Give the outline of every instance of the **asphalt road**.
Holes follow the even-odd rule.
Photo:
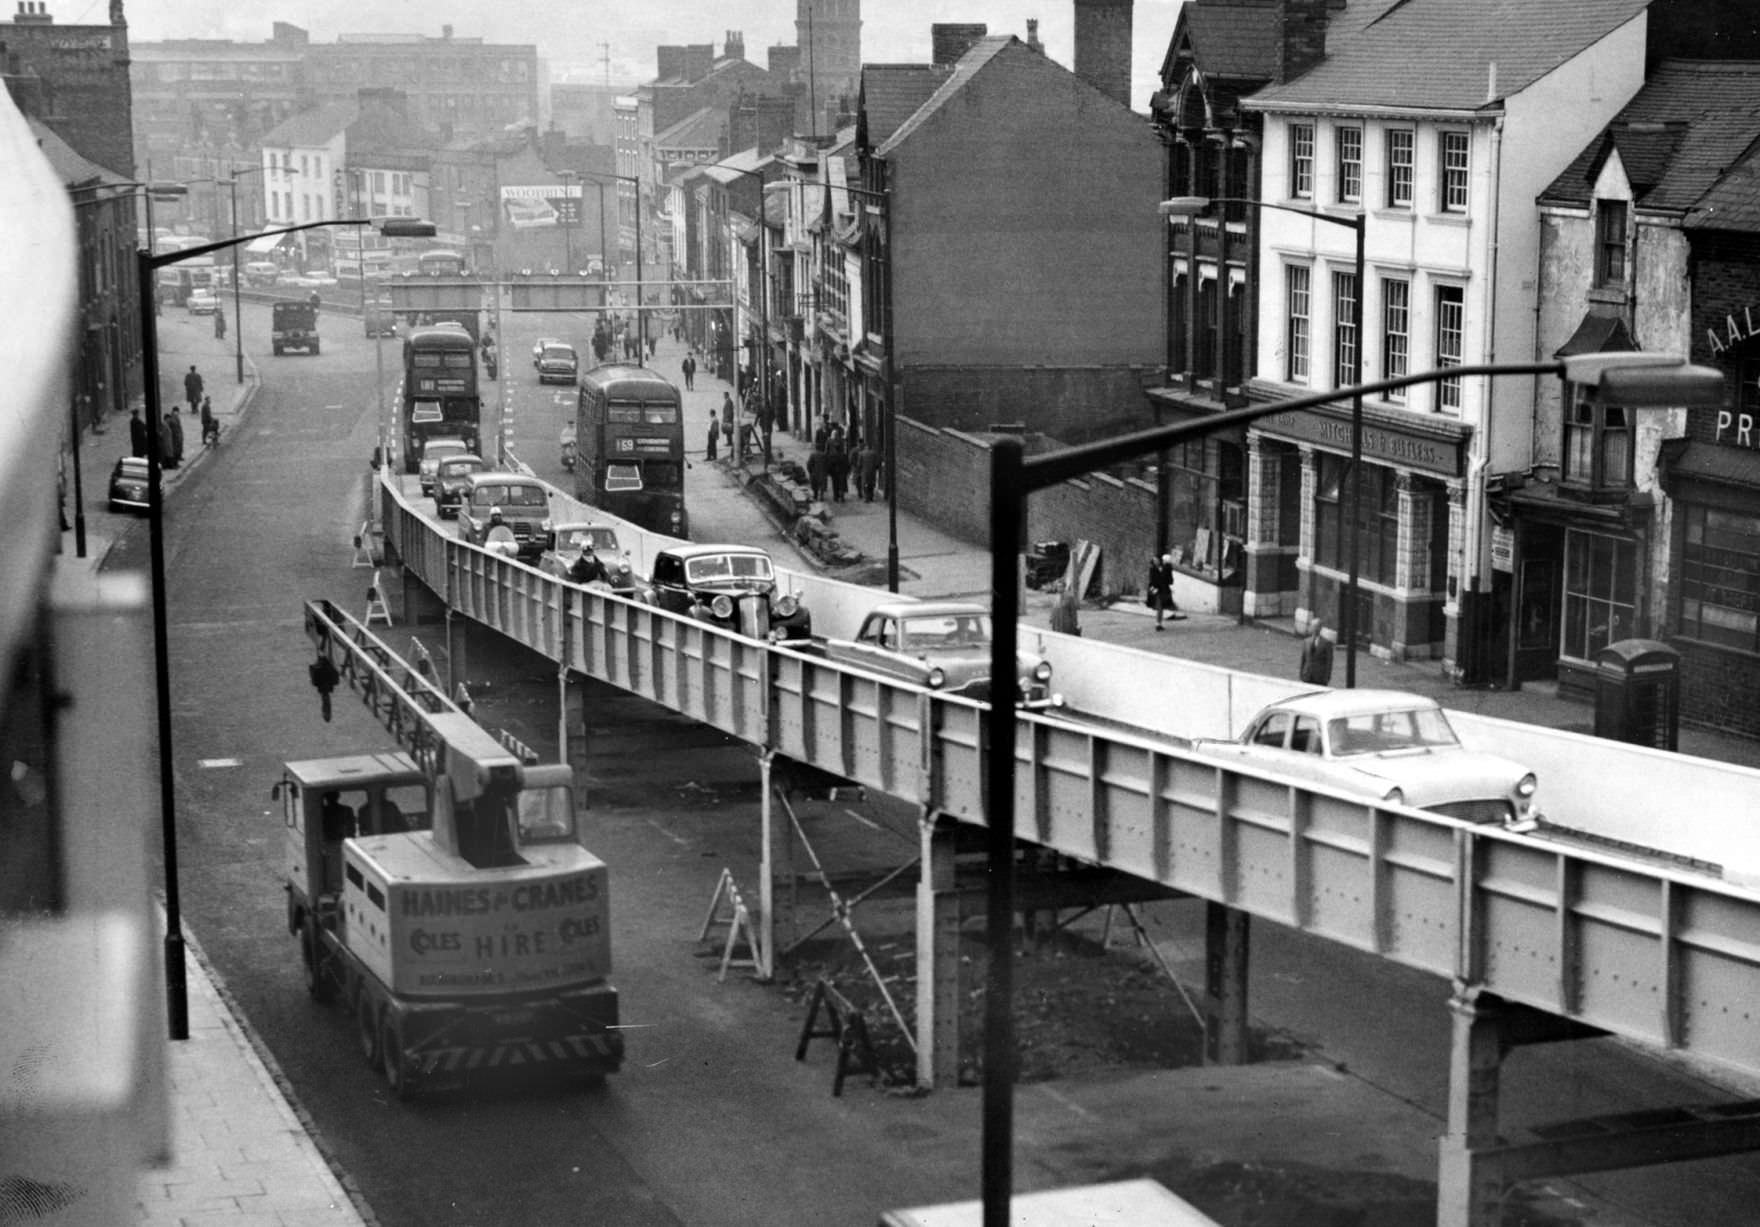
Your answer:
[[[613,946],[629,1046],[625,1070],[593,1093],[547,1086],[477,1091],[397,1104],[361,1060],[345,1014],[308,1002],[284,919],[282,828],[268,797],[281,760],[390,746],[362,707],[345,699],[326,725],[306,680],[301,602],[326,596],[362,613],[368,572],[350,567],[375,442],[374,353],[353,317],[324,316],[322,356],[268,356],[265,308],[245,306],[246,347],[265,378],[250,412],[175,493],[168,515],[168,569],[182,897],[186,923],[309,1110],[328,1149],[384,1225],[872,1223],[883,1208],[975,1196],[979,1130],[975,1092],[943,1092],[921,1100],[859,1093],[832,1099],[828,1060],[793,1061],[801,1017],[781,996],[736,974],[717,984],[712,953],[695,939],[721,867],[749,876],[757,855],[756,767],[749,753],[709,731],[606,689],[593,691],[591,816],[583,841],[612,865]],[[1404,1124],[1439,1133],[1448,1077],[1445,984],[1263,923],[1254,927],[1253,1014],[1295,1035]],[[1717,1088],[1607,1040],[1520,1051],[1505,1068],[1511,1124],[1717,1097]],[[1618,1208],[1596,1224],[1745,1222],[1760,1190],[1753,1163],[1737,1159],[1560,1182],[1565,1198],[1592,1187]],[[1082,1140],[1020,1152],[1022,1184],[1107,1178],[1154,1134],[1141,1115],[1111,1121],[1090,1087],[1022,1092],[1022,1135],[1050,1134],[1039,1122],[1065,1112]],[[528,350],[537,333],[566,336],[585,352],[586,321],[510,315],[503,347],[514,449],[542,475],[566,485],[555,447],[570,393],[537,385]],[[489,642],[473,642],[471,667],[487,712],[542,748],[554,747],[553,667]],[[688,477],[696,535],[764,544],[792,563],[792,552],[716,469],[698,464]],[[908,859],[909,817],[821,806],[807,817],[831,856]],[[1187,903],[1151,909],[1151,930],[1191,982],[1201,979],[1201,914]],[[1358,1115],[1288,1137],[1284,1151],[1343,1137],[1356,1161],[1397,1167],[1375,1122]],[[1233,1143],[1219,1132],[1165,1147],[1188,1156],[1276,1136],[1277,1119],[1247,1119]],[[145,567],[144,525],[117,548],[110,565]],[[1263,1069],[1231,1084],[1220,1071],[1202,1071],[1204,1086],[1246,1087]],[[396,381],[397,342],[385,342],[387,399]],[[691,403],[703,421],[720,392],[703,389]],[[444,639],[436,625],[414,629],[433,648]],[[1421,1145],[1411,1174],[1434,1176]],[[412,629],[400,625],[386,639],[401,650]],[[169,338],[166,369],[184,367]]]

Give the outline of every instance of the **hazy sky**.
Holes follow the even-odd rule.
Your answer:
[[[620,0],[527,0],[504,5],[471,0],[277,0],[243,5],[234,0],[124,0],[132,40],[209,37],[251,42],[266,40],[276,19],[306,28],[315,41],[330,42],[342,33],[413,33],[435,36],[450,22],[458,36],[479,36],[491,42],[532,43],[550,64],[554,79],[604,80],[607,43],[612,82],[629,85],[654,77],[656,45],[713,42],[719,52],[729,29],[743,32],[748,59],[762,65],[769,45],[796,42],[794,0]],[[929,28],[936,21],[982,22],[992,34],[1009,33],[1024,38],[1027,18],[1039,18],[1040,36],[1052,58],[1068,66],[1072,58],[1073,3],[1069,0],[863,0],[862,57],[865,62],[927,62],[930,53]],[[1181,0],[1135,0],[1132,108],[1145,111]],[[105,21],[109,0],[50,0],[49,10],[63,25]]]

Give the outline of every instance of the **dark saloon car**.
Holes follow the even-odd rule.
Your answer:
[[[770,557],[762,549],[730,544],[687,544],[660,550],[655,556],[644,600],[661,608],[712,623],[751,637],[781,640],[804,640],[811,637],[811,616],[794,595],[780,591]]]
[[[112,471],[109,484],[108,501],[109,508],[114,511],[149,511],[149,463],[147,458],[128,456],[118,459]]]
[[[441,518],[455,518],[471,475],[489,470],[487,462],[473,453],[444,456],[436,466],[433,489],[437,515]]]

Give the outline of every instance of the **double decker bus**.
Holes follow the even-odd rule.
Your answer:
[[[684,540],[688,535],[683,478],[685,455],[684,428],[680,393],[675,386],[650,368],[606,363],[581,375],[576,417],[574,479],[575,495],[579,500],[646,529]]]
[[[159,301],[164,305],[185,306],[191,294],[197,290],[217,290],[215,258],[211,255],[202,255],[161,268],[155,274],[155,288]]]
[[[480,455],[481,413],[477,373],[477,352],[474,340],[464,328],[455,324],[418,328],[405,339],[400,412],[404,470],[415,474],[427,439],[445,436],[462,438],[470,450]]]

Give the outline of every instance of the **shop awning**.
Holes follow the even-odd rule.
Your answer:
[[[1760,493],[1760,450],[1744,447],[1721,446],[1700,441],[1675,439],[1663,441],[1661,464],[1665,488],[1673,492],[1673,482],[1683,480],[1701,482]]]
[[[246,246],[245,250],[250,253],[259,254],[271,252],[285,240],[294,236],[282,234],[274,234],[260,236],[251,240]]]
[[[1629,351],[1637,349],[1622,318],[1615,316],[1590,313],[1585,315],[1572,335],[1554,354],[1555,359],[1579,354]]]

